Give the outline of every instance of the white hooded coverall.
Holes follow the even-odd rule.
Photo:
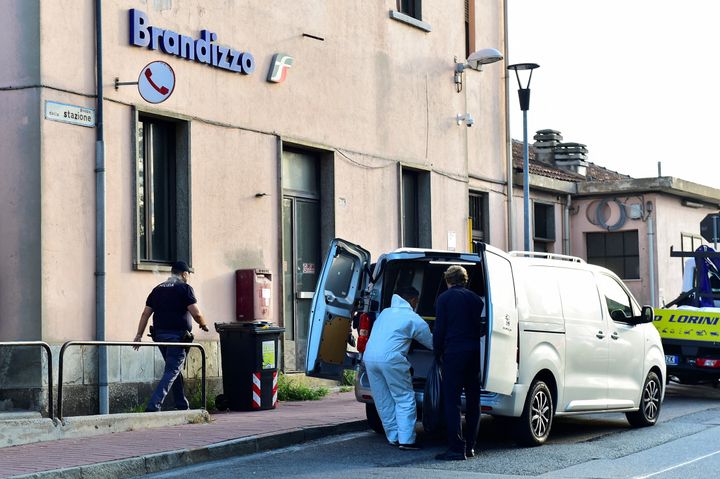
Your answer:
[[[393,295],[390,307],[383,310],[374,322],[363,358],[366,368],[375,405],[384,427],[387,439],[390,443],[415,444],[416,402],[410,372],[410,363],[407,356],[412,340],[416,340],[428,348],[432,350],[432,335],[426,322],[414,312],[410,304],[398,295]]]

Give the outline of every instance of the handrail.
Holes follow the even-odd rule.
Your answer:
[[[206,409],[206,360],[204,347],[198,343],[159,342],[143,342],[121,341],[67,341],[62,345],[59,355],[59,367],[57,409],[57,416],[60,421],[63,421],[62,402],[63,374],[63,359],[65,350],[70,346],[79,345],[114,346],[139,346],[141,347],[148,346],[186,347],[184,348],[196,347],[201,350],[202,360],[201,364],[202,374],[202,399],[203,409]]]
[[[41,346],[46,351],[48,358],[48,413],[51,420],[55,422],[53,398],[52,366],[52,354],[51,349],[48,343],[41,341],[13,341],[11,342],[0,342],[0,346]]]

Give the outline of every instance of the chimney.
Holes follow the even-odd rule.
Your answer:
[[[535,143],[533,145],[536,154],[535,159],[545,164],[554,165],[554,150],[556,146],[562,142],[563,138],[559,131],[547,129],[543,130],[538,130],[534,136]]]
[[[588,151],[586,145],[577,143],[558,143],[554,149],[554,158],[555,166],[582,176],[587,176],[587,157]]]

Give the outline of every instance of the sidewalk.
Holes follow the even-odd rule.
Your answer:
[[[66,439],[0,448],[0,478],[14,477],[33,478],[127,478],[198,463],[288,446],[329,435],[367,429],[364,406],[356,401],[353,392],[330,394],[321,401],[281,402],[275,410],[218,413],[212,415],[210,423],[190,424],[116,433],[77,439]]]

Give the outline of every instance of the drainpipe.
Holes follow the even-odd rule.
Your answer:
[[[571,255],[570,240],[570,210],[572,203],[572,198],[570,194],[567,194],[566,198],[566,202],[564,210],[564,220],[565,226],[563,234],[563,254]]]
[[[510,131],[510,123],[509,86],[509,74],[507,69],[505,69],[505,111],[506,157],[507,183],[507,250],[511,251],[515,249],[514,242],[514,217],[513,194],[513,166],[512,139]],[[504,56],[505,60],[509,58],[508,31],[508,8],[507,4],[508,0],[503,1],[503,11],[504,45],[505,49]]]
[[[648,260],[650,295],[650,306],[655,307],[655,301],[656,282],[654,264],[654,247],[655,237],[653,216],[652,215],[653,205],[651,201],[646,201],[646,208],[648,212],[647,225],[648,255]]]
[[[96,81],[97,103],[96,150],[95,179],[96,183],[95,198],[95,227],[96,231],[95,252],[95,294],[96,340],[105,341],[105,187],[105,168],[103,118],[103,92],[102,17],[101,0],[95,0],[96,53]],[[109,414],[109,400],[107,375],[108,369],[107,352],[105,347],[98,347],[98,380],[99,414]]]

